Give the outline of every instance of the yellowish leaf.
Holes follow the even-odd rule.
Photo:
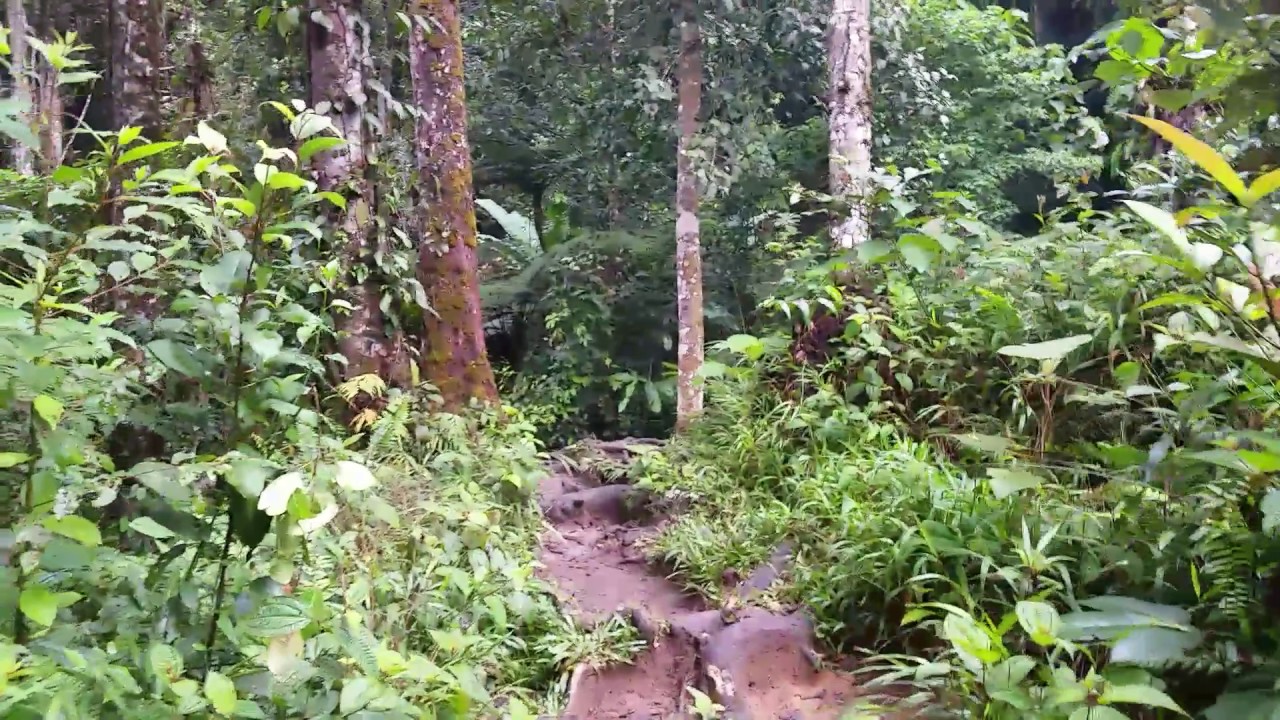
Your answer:
[[[1153,118],[1130,114],[1128,116],[1154,131],[1211,176],[1242,203],[1247,203],[1250,193],[1246,188],[1243,181],[1230,165],[1220,154],[1203,142],[1167,123]]]
[[[1249,188],[1247,194],[1247,200],[1243,201],[1246,206],[1250,206],[1261,200],[1272,192],[1280,189],[1280,169],[1275,169],[1255,179]]]

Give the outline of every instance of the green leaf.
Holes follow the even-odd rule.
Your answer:
[[[1036,644],[1046,647],[1053,645],[1058,638],[1062,627],[1061,617],[1055,608],[1043,602],[1021,601],[1015,605],[1015,613],[1022,628]]]
[[[266,183],[267,188],[278,190],[296,190],[308,187],[308,182],[301,177],[291,172],[277,170],[270,175]]]
[[[1113,708],[1101,705],[1094,706],[1082,705],[1074,710],[1067,720],[1130,720],[1130,717]]]
[[[269,597],[258,610],[241,623],[243,629],[259,637],[278,637],[302,630],[311,622],[300,602],[294,598],[286,596]]]
[[[12,468],[29,461],[32,457],[26,453],[14,452],[0,452],[0,469],[7,469]]]
[[[62,403],[56,399],[47,395],[40,394],[36,396],[33,401],[33,408],[37,415],[40,417],[52,428],[56,427],[64,412],[64,407]]]
[[[136,253],[130,257],[130,263],[137,272],[141,273],[145,272],[155,266],[157,261],[154,256],[148,253]]]
[[[164,152],[178,146],[181,143],[172,141],[165,141],[145,144],[134,147],[121,154],[116,164],[123,165],[153,156]]]
[[[41,524],[49,531],[77,541],[84,545],[91,547],[98,547],[102,541],[100,530],[95,524],[85,518],[73,515],[62,517],[47,517]]]
[[[244,340],[258,357],[262,364],[266,364],[279,355],[284,345],[284,338],[278,333],[272,330],[264,331],[252,326],[244,331]]]
[[[1164,110],[1175,113],[1180,111],[1194,101],[1194,92],[1188,89],[1176,89],[1171,88],[1152,91],[1150,95],[1152,103]]]
[[[1164,35],[1154,25],[1151,21],[1141,17],[1131,17],[1120,27],[1107,37],[1107,44],[1109,48],[1122,50],[1134,59],[1141,61],[1153,60],[1160,57],[1165,41]]]
[[[1082,334],[1050,341],[1028,344],[1005,346],[996,351],[1001,355],[1038,360],[1060,360],[1074,350],[1086,345],[1092,341],[1093,336]]]
[[[32,584],[23,589],[19,598],[19,607],[22,613],[35,623],[45,627],[51,626],[56,618],[58,607],[58,597],[46,587],[39,584]]]
[[[906,234],[898,240],[898,248],[904,259],[911,267],[921,272],[927,272],[933,265],[934,261],[941,251],[941,245],[934,239],[924,234]]]
[[[747,334],[736,334],[730,336],[723,341],[724,345],[730,352],[741,355],[750,360],[755,360],[762,356],[765,350],[765,346],[762,340],[755,336]]]
[[[1129,663],[1146,667],[1163,668],[1173,663],[1179,663],[1188,660],[1190,652],[1200,645],[1203,640],[1203,634],[1198,629],[1179,629],[1164,627],[1139,627],[1125,632],[1111,647],[1110,656],[1112,662],[1121,663]]]
[[[107,268],[107,272],[116,282],[120,282],[127,278],[131,272],[129,265],[122,261],[112,261]]]
[[[170,681],[178,679],[184,671],[183,659],[176,649],[169,645],[163,644],[157,644],[152,646],[148,652],[148,664],[153,674],[158,677]]]
[[[1130,114],[1127,116],[1146,126],[1155,132],[1212,177],[1243,204],[1248,204],[1248,193],[1242,180],[1226,160],[1208,145],[1164,121],[1137,115]]]
[[[376,688],[373,681],[363,675],[345,680],[340,694],[339,711],[342,715],[347,716],[364,707],[372,700],[376,692]]]
[[[150,517],[143,516],[136,518],[129,523],[129,527],[136,532],[143,534],[156,539],[163,539],[172,537],[176,534],[171,530],[165,527]]]
[[[345,142],[342,138],[327,136],[320,136],[309,139],[301,145],[298,151],[299,164],[305,164],[313,156],[317,153],[333,149],[342,146]]]
[[[985,676],[985,685],[992,691],[1009,690],[1017,687],[1031,672],[1036,666],[1037,662],[1034,658],[1024,655],[1019,655],[1008,658],[993,666],[988,670]]]
[[[231,250],[223,255],[216,264],[205,267],[200,274],[200,285],[209,296],[229,295],[236,284],[245,280],[253,259],[249,252],[242,250]]]
[[[962,434],[952,434],[948,436],[968,448],[995,455],[1000,455],[1009,451],[1015,444],[1007,438],[993,435],[974,433],[964,433]]]
[[[218,714],[231,717],[235,712],[238,700],[234,684],[227,676],[215,671],[210,671],[205,679],[204,688],[204,695]]]
[[[161,338],[148,343],[145,347],[150,352],[164,365],[169,369],[187,377],[201,377],[204,371],[202,366],[196,358],[190,347],[166,338]]]
[[[1144,705],[1142,706],[1166,709],[1182,715],[1188,715],[1180,706],[1161,690],[1148,685],[1113,685],[1107,687],[1099,699],[1101,704],[1115,704],[1120,703]]]
[[[1164,210],[1143,202],[1128,200],[1121,201],[1142,218],[1172,241],[1178,249],[1188,253],[1189,243],[1184,232],[1173,215]]]
[[[268,479],[278,471],[278,466],[264,459],[248,457],[250,458],[238,458],[230,461],[225,478],[244,498],[255,499],[261,494]]]
[[[1003,499],[1023,490],[1038,487],[1044,483],[1044,478],[1026,471],[1014,469],[988,468],[987,473],[993,493],[997,499]]]

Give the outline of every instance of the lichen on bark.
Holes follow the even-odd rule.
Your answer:
[[[424,288],[431,308],[426,314],[422,354],[422,376],[437,387],[449,409],[459,409],[474,399],[488,403],[498,400],[496,386],[484,342],[476,250],[476,225],[464,82],[460,11],[457,0],[418,0],[410,42],[410,69],[414,100],[419,109],[415,131],[416,160],[419,172],[418,191],[423,232],[419,247],[418,277]]]
[[[695,0],[682,0],[679,9],[680,42],[677,97],[679,134],[677,164],[676,230],[677,234],[677,307],[678,325],[677,360],[677,431],[685,430],[703,409],[703,392],[698,376],[704,359],[703,294],[698,211],[699,191],[691,150],[697,136],[702,89],[702,73],[701,42]]]
[[[831,196],[847,203],[848,211],[832,225],[832,239],[836,248],[849,249],[870,240],[870,210],[868,204],[872,140],[872,113],[870,0],[833,0],[828,45],[830,83],[829,134],[830,146],[829,169]]]
[[[372,275],[371,262],[375,249],[372,228],[375,201],[372,184],[368,179],[370,134],[364,117],[367,109],[366,75],[372,71],[367,24],[361,19],[361,0],[312,0],[307,28],[311,106],[324,109],[346,142],[343,146],[317,154],[312,163],[319,188],[344,195],[347,209],[331,208],[329,219],[343,245],[342,258],[351,312],[338,318],[339,346],[347,362],[343,375],[348,378],[368,373],[377,374],[388,380],[403,375],[395,366],[401,362],[385,332],[385,320],[380,306],[381,288]]]

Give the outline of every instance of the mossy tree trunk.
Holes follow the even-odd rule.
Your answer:
[[[678,7],[680,40],[679,58],[677,70],[678,127],[676,215],[677,309],[678,323],[677,362],[677,431],[684,431],[703,409],[703,391],[698,375],[704,360],[703,290],[700,247],[699,192],[693,149],[698,133],[698,117],[701,105],[703,69],[696,0],[682,0]]]
[[[416,122],[415,139],[422,232],[417,273],[432,308],[426,314],[422,362],[423,378],[438,387],[448,408],[457,409],[474,400],[493,403],[497,398],[496,385],[484,344],[476,249],[477,239],[464,81],[459,0],[418,0],[410,40],[410,69],[414,100],[419,112]]]
[[[340,349],[347,362],[343,375],[347,378],[370,373],[385,376],[384,366],[390,355],[380,303],[382,294],[374,275],[373,257],[375,249],[371,229],[374,204],[373,184],[368,180],[370,139],[369,124],[365,116],[371,109],[365,83],[372,71],[367,24],[361,15],[361,0],[312,0],[307,25],[307,38],[311,107],[327,114],[345,141],[343,146],[319,154],[312,160],[319,188],[341,194],[347,201],[345,210],[335,209],[330,213],[330,226],[338,232],[351,311],[337,318]]]
[[[871,35],[870,0],[833,0],[828,39],[830,96],[829,121],[830,183],[832,196],[847,204],[847,212],[832,226],[832,239],[837,248],[847,250],[870,240],[870,211],[867,200],[870,190],[872,132]]]

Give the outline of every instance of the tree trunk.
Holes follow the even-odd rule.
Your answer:
[[[160,63],[164,55],[164,18],[160,3],[155,0],[111,0],[109,17],[111,46],[110,91],[113,130],[128,126],[142,127],[143,136],[150,140],[159,140],[163,128],[160,111],[161,83]]]
[[[7,0],[7,22],[10,32],[10,47],[11,51],[10,72],[13,84],[12,96],[18,106],[22,123],[27,128],[35,132],[34,116],[37,109],[30,76],[31,59],[27,44],[28,27],[24,0]],[[33,175],[35,171],[33,149],[15,140],[12,149],[12,166],[15,171],[24,175]]]
[[[367,26],[361,16],[361,0],[312,0],[307,31],[311,107],[326,112],[346,142],[342,147],[317,154],[312,160],[319,189],[343,194],[347,202],[345,210],[334,208],[328,217],[343,246],[343,262],[351,313],[337,318],[340,349],[347,362],[343,375],[346,379],[365,374],[385,375],[383,365],[388,359],[388,347],[380,305],[381,291],[372,277],[371,225],[374,195],[367,174],[371,142],[365,115],[369,110],[365,75],[372,71]]]
[[[473,399],[489,402],[497,401],[496,386],[484,343],[476,252],[477,239],[470,150],[468,140],[459,0],[419,0],[410,39],[410,68],[414,100],[420,112],[416,120],[415,141],[423,225],[417,276],[425,289],[431,309],[426,314],[422,367],[424,379],[437,386],[448,408],[459,409]]]
[[[677,72],[678,122],[679,136],[677,162],[676,221],[677,303],[678,329],[677,358],[677,431],[684,431],[703,409],[703,387],[697,375],[704,361],[703,295],[698,209],[699,189],[693,165],[693,145],[697,136],[702,89],[702,59],[696,0],[682,0],[680,6],[680,48]]]
[[[832,229],[833,242],[839,249],[849,249],[870,239],[870,212],[868,201],[871,167],[872,117],[870,0],[833,0],[829,31],[830,107],[829,111],[830,153],[830,186],[832,196],[848,205],[847,214],[835,222]]]

